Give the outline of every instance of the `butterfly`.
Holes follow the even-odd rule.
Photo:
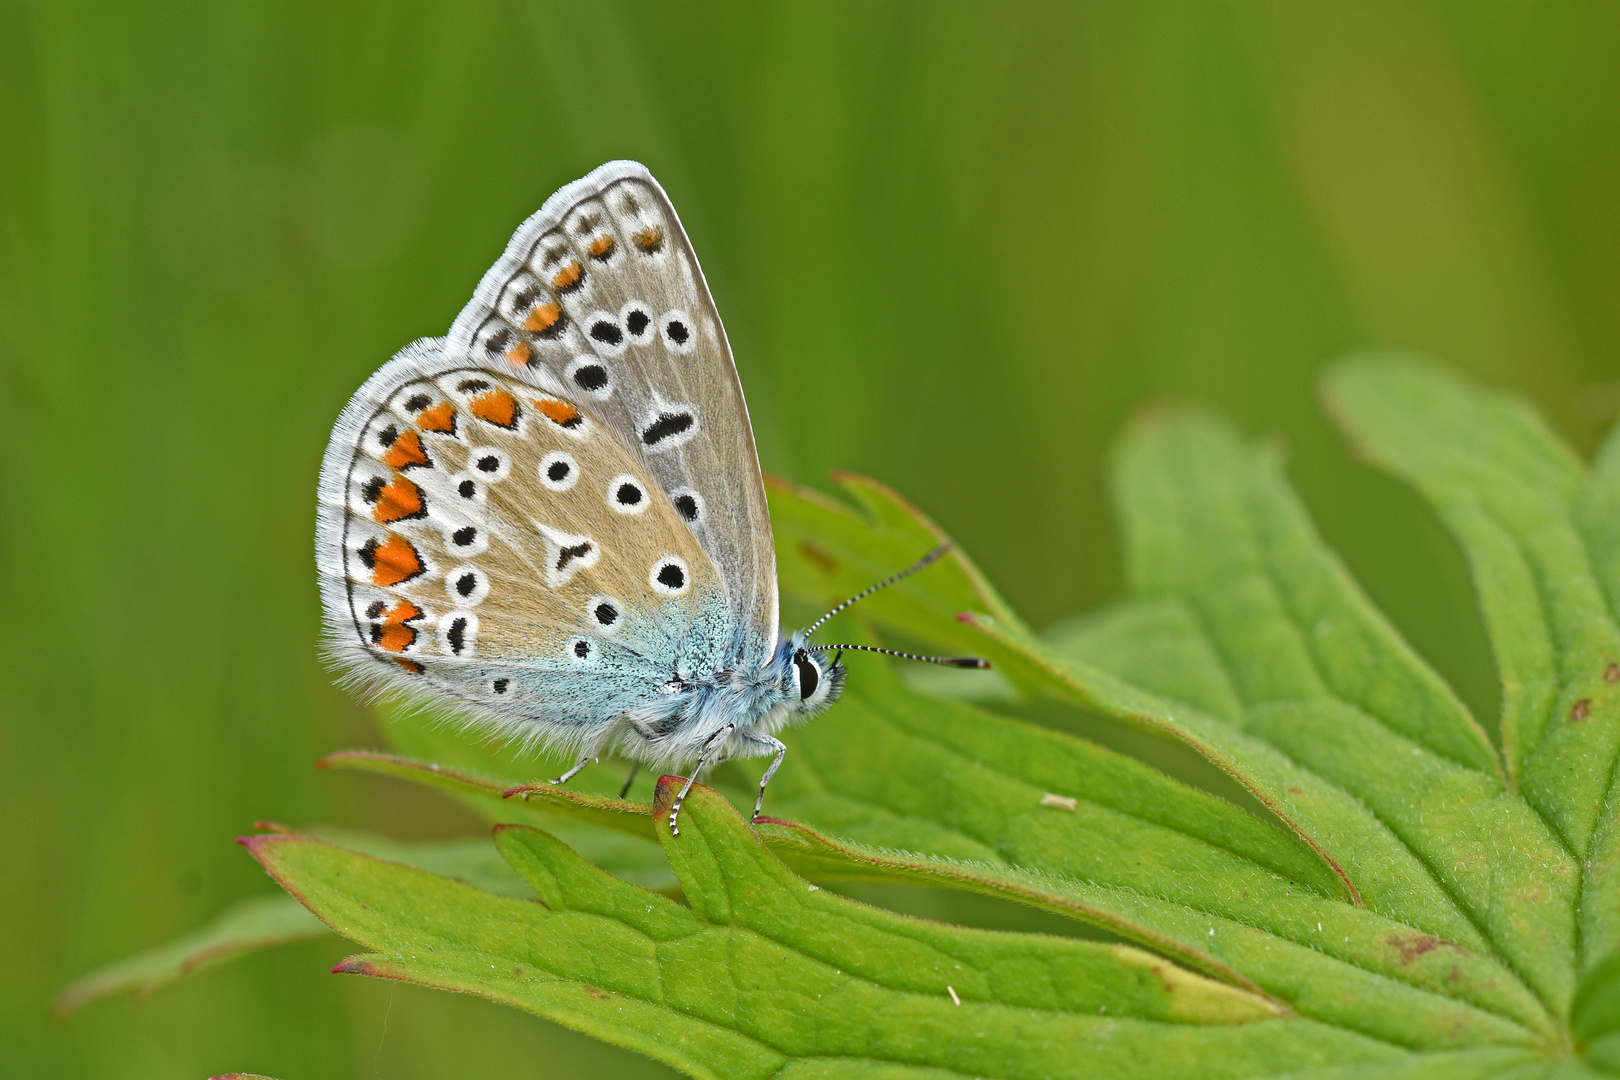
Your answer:
[[[394,691],[451,708],[486,731],[578,757],[559,785],[603,752],[659,768],[691,767],[668,820],[677,835],[679,807],[699,771],[729,757],[773,757],[760,783],[755,816],[786,749],[774,733],[833,704],[846,680],[841,650],[887,651],[865,645],[813,645],[810,634],[849,600],[805,630],[781,634],[772,531],[752,429],[725,332],[689,241],[665,192],[641,164],[618,160],[561,189],[523,224],[444,338],[418,339],[363,383],[337,419],[319,474],[316,550],[327,653],[359,690]],[[955,666],[988,667],[982,659],[917,657]],[[929,564],[947,544],[861,597]]]

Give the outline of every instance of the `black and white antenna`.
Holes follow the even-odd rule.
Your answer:
[[[868,588],[834,607],[814,622],[804,633],[808,637],[829,619],[867,597],[927,567],[948,552],[954,545],[952,541],[946,541],[933,549],[911,566]],[[844,650],[871,652],[958,668],[987,669],[992,665],[982,658],[958,658],[927,656],[872,646],[852,644],[829,644],[815,646],[805,651],[816,653],[837,650],[840,654]]]

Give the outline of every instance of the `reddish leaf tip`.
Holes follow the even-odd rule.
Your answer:
[[[278,822],[266,820],[255,820],[252,825],[256,829],[268,832],[285,835],[290,835],[295,832],[292,828]]]
[[[667,815],[681,786],[686,782],[685,778],[677,775],[666,774],[661,776],[656,783],[654,797],[652,805],[654,814],[660,816]],[[698,785],[693,785],[695,790]]]
[[[372,964],[365,960],[357,958],[351,958],[340,962],[330,970],[332,974],[353,974],[370,975],[375,974]]]

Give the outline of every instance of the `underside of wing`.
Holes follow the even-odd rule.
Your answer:
[[[545,389],[571,394],[620,439],[713,561],[734,619],[747,629],[747,661],[760,662],[776,642],[778,607],[773,541],[754,440],[726,336],[693,250],[665,193],[644,167],[632,162],[613,162],[559,191],[519,229],[500,260],[484,278],[447,338],[444,351]]]
[[[322,469],[317,549],[329,649],[361,682],[422,693],[436,691],[509,732],[578,746],[606,723],[655,699],[667,682],[723,663],[730,620],[714,566],[645,465],[608,431],[588,401],[535,386],[536,380],[454,361],[436,340],[406,349],[361,388],[339,421]]]

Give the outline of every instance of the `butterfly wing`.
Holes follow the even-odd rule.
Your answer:
[[[778,597],[771,526],[751,426],[724,329],[691,245],[665,192],[642,165],[624,161],[609,163],[560,191],[518,229],[506,252],[484,278],[447,338],[447,350],[579,396],[626,444],[681,515],[717,569],[730,611],[745,634],[746,661],[760,662],[775,644],[778,628]]]
[[[674,506],[660,497],[644,467],[602,423],[562,395],[448,356],[439,341],[423,341],[402,352],[362,387],[341,417],[322,468],[317,552],[330,648],[360,682],[445,695],[476,717],[554,745],[587,746],[614,718],[645,708],[679,672],[711,666],[729,620],[718,576]]]
[[[317,552],[330,649],[360,683],[445,695],[479,719],[553,743],[586,745],[621,714],[647,712],[684,677],[765,659],[777,633],[777,595],[770,527],[752,434],[725,335],[690,245],[666,196],[642,166],[613,162],[559,192],[523,225],[445,339],[417,341],[382,368],[352,398],[335,430],[322,467]]]

